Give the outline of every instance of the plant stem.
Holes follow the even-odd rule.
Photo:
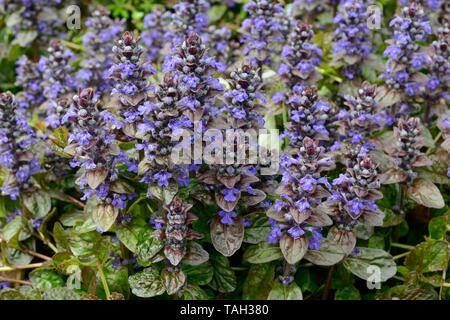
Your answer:
[[[61,43],[65,46],[71,48],[75,50],[84,51],[84,47],[80,45],[76,44],[75,43],[64,40],[61,40]]]
[[[433,141],[434,141],[434,145],[435,144],[438,142],[442,135],[442,134],[441,130],[436,136]],[[428,155],[436,148],[430,147],[429,147],[426,152],[425,154]]]
[[[96,262],[98,271],[102,282],[103,287],[104,287],[106,298],[108,300],[110,300],[110,292],[108,284],[106,278],[104,274],[103,267],[98,260]]]
[[[56,247],[56,246],[51,243],[42,233],[41,231],[38,231],[38,235],[37,235],[40,240],[51,249],[56,253],[60,252],[59,251]]]
[[[405,279],[403,277],[397,276],[393,276],[393,278],[401,281],[405,282]]]
[[[446,283],[445,284],[446,274],[446,270],[444,269],[442,273],[442,283],[440,287],[439,294],[439,300],[442,300],[443,287],[447,285],[448,285],[449,288],[450,286],[450,284]]]
[[[245,267],[244,267],[232,267],[230,268],[234,271],[245,271],[249,269]]]
[[[410,251],[408,251],[403,253],[402,253],[393,257],[393,260],[396,260],[404,257],[408,255],[409,255]]]
[[[69,195],[67,195],[57,191],[53,192],[51,192],[51,196],[56,199],[67,202],[73,204],[82,209],[86,208],[85,207],[85,204],[79,200]]]
[[[401,183],[399,187],[399,203],[398,207],[399,209],[399,214],[401,214],[403,213],[405,198],[404,200],[405,194],[405,187],[404,183]]]
[[[403,214],[404,207],[405,185],[404,183],[400,183],[399,186],[399,191],[398,204],[397,206],[398,210],[397,214],[401,215],[402,214]],[[395,226],[393,230],[393,239],[394,241],[398,241],[400,237],[400,225],[396,226]]]
[[[7,272],[19,270],[26,269],[38,268],[43,266],[45,264],[41,262],[42,263],[36,263],[25,265],[21,265],[13,267],[5,266],[0,267],[0,272]]]
[[[333,266],[329,269],[326,282],[322,297],[322,300],[327,300],[329,296],[329,294],[331,287],[333,277],[335,270],[335,266]]]
[[[314,264],[312,263],[303,263],[305,264],[301,264],[297,267],[301,268],[299,267],[305,267],[303,268],[314,266]]]
[[[30,250],[29,249],[25,247],[21,247],[21,249],[20,250],[29,255],[34,256],[38,258],[40,258],[44,260],[48,261],[52,260],[52,258],[47,256],[34,251]]]
[[[430,115],[431,108],[429,100],[426,102],[425,109],[423,115],[423,125],[427,126],[429,125]]]
[[[290,265],[285,259],[283,262],[283,277],[285,278],[289,276],[291,272],[290,271]]]
[[[0,276],[0,281],[5,281],[13,283],[17,283],[27,285],[32,285],[32,282],[23,280],[16,279]]]
[[[412,250],[416,247],[408,245],[394,242],[391,242],[391,246],[393,247],[400,248],[408,250]]]

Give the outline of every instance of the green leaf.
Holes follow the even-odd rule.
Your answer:
[[[370,81],[368,82],[375,83],[377,80],[377,74],[375,69],[369,66],[365,65],[363,65],[361,69],[362,69],[362,74],[365,80]]]
[[[62,276],[55,271],[50,269],[37,268],[30,272],[29,277],[30,280],[36,288],[44,291],[51,288],[62,287],[65,285],[65,281]]]
[[[42,300],[42,295],[40,291],[33,288],[33,286],[29,285],[22,285],[19,289],[20,293],[24,295],[27,300]]]
[[[448,243],[446,241],[434,240],[428,240],[430,241],[423,242],[415,247],[405,259],[405,266],[411,270],[414,270],[420,273],[439,271],[446,270],[448,265],[449,255]]]
[[[225,3],[221,4],[220,4],[212,6],[208,11],[209,22],[212,23],[216,22],[216,21],[220,20],[225,13],[227,11],[228,7]]]
[[[429,148],[434,148],[435,146],[434,140],[431,133],[430,132],[428,128],[423,125],[421,125],[422,137],[423,135],[425,146]]]
[[[96,231],[92,231],[88,233],[78,234],[72,234],[69,239],[69,245],[70,249],[75,256],[79,258],[87,259],[88,258],[92,259],[96,257],[101,260],[110,255],[108,254],[109,248],[109,243],[110,243],[108,238],[102,238]]]
[[[87,215],[85,212],[81,211],[74,211],[76,212],[72,212],[66,213],[60,216],[59,220],[63,226],[68,227],[73,227],[77,222],[81,222],[86,220]]]
[[[419,178],[414,181],[412,185],[407,188],[407,192],[409,197],[417,203],[429,208],[443,208],[445,205],[443,198],[439,190],[435,184],[428,180],[423,179]]]
[[[373,248],[385,249],[384,248],[385,243],[383,235],[375,234],[369,239],[368,243],[368,247]]]
[[[303,237],[296,239],[285,233],[280,240],[280,247],[284,257],[289,264],[295,264],[301,260],[304,256],[308,250],[308,244],[307,240]]]
[[[380,268],[380,281],[384,282],[396,274],[396,265],[391,255],[383,250],[374,248],[360,248],[360,256],[350,256],[345,259],[343,263],[344,267],[355,275],[364,280],[368,280],[374,273],[373,268],[376,267]]]
[[[402,223],[404,219],[404,215],[394,213],[392,209],[384,208],[382,210],[384,214],[384,218],[383,227],[387,228],[388,227],[396,226]]]
[[[221,255],[210,256],[210,261],[214,272],[213,277],[209,285],[209,286],[218,291],[224,293],[232,292],[236,289],[237,283],[236,277],[234,272],[231,268],[229,264],[228,258]]]
[[[18,241],[22,241],[28,239],[31,235],[31,227],[28,221],[24,218],[20,216],[17,216],[3,227],[1,235],[1,238],[7,242],[11,241],[18,234]]]
[[[272,289],[269,294],[268,299],[269,300],[303,300],[303,298],[301,290],[295,282],[290,283],[288,286],[283,285],[279,280],[276,280],[273,284]]]
[[[39,218],[43,218],[50,212],[51,208],[51,200],[50,196],[47,192],[37,189],[31,192],[27,192],[24,197],[23,202],[26,208],[32,213],[34,217]]]
[[[225,256],[232,256],[241,246],[243,240],[244,234],[244,226],[242,216],[235,219],[233,224],[230,225],[221,223],[221,217],[217,216],[212,220],[210,228],[211,240],[216,250],[221,253]]]
[[[139,260],[145,262],[150,261],[164,246],[164,242],[159,239],[152,236],[152,229],[143,229],[138,236],[138,241],[136,253]]]
[[[161,277],[165,287],[167,294],[171,295],[175,294],[182,288],[186,281],[186,276],[183,271],[179,271],[173,272],[169,271],[165,268],[161,273]]]
[[[64,126],[63,126],[56,128],[53,132],[53,137],[56,139],[52,139],[52,143],[53,142],[59,146],[59,147],[64,148],[68,145],[68,141],[69,133],[68,129]]]
[[[69,250],[69,241],[68,236],[65,230],[59,222],[55,222],[53,229],[53,237],[55,240],[57,247],[62,249]]]
[[[31,31],[22,31],[17,34],[11,44],[14,45],[18,45],[22,47],[27,47],[30,43],[34,41],[38,35],[37,31],[33,30]]]
[[[165,292],[165,288],[162,280],[157,270],[151,267],[143,270],[143,271],[130,276],[128,280],[133,294],[139,297],[147,298],[160,295]]]
[[[400,300],[438,300],[438,295],[435,289],[431,285],[424,283],[418,283],[420,284],[415,284],[401,285],[390,288],[390,290],[386,292],[381,293],[379,296],[380,299],[393,300],[393,299]]]
[[[0,290],[0,300],[27,300],[26,296],[22,294],[22,293],[15,289],[5,288],[7,289]]]
[[[315,276],[310,269],[311,268],[304,267],[300,267],[297,271],[295,275],[295,280],[303,292],[309,291],[310,292],[314,292],[318,287],[317,280]]]
[[[450,229],[450,225],[449,216],[450,215],[446,214],[445,215],[437,217],[434,218],[430,220],[428,227],[429,233],[431,238],[438,240],[442,240]]]
[[[181,299],[186,300],[207,300],[208,296],[199,286],[191,284],[188,284],[185,289],[184,289],[182,294]]]
[[[335,242],[325,238],[321,238],[321,245],[319,250],[310,250],[305,254],[304,258],[314,264],[321,266],[331,266],[336,264],[340,262],[345,256],[343,249]]]
[[[74,256],[68,252],[60,252],[55,254],[52,258],[52,262],[54,267],[56,268],[58,272],[63,274],[65,275],[69,275],[73,273],[73,271],[80,267],[80,261]]]
[[[128,269],[124,266],[117,268],[113,268],[111,263],[108,263],[105,268],[103,268],[106,280],[109,288],[111,292],[116,292],[122,294],[127,300],[130,295],[130,286],[128,280]],[[106,296],[104,292],[104,288],[99,278],[96,282],[97,284],[96,290],[99,297],[106,298]]]
[[[51,288],[45,291],[43,295],[43,300],[80,300],[80,295],[73,290],[65,287],[58,287],[56,288]]]
[[[176,185],[169,184],[169,186],[167,187],[159,187],[156,185],[152,185],[149,187],[149,191],[152,195],[153,196],[160,200],[165,204],[170,204],[172,200],[175,196],[176,195],[178,190],[178,186]]]
[[[361,300],[361,296],[359,291],[358,290],[358,289],[353,286],[349,286],[347,287],[338,289],[335,294],[335,300]]]
[[[93,219],[98,228],[104,232],[109,230],[116,220],[117,217],[119,213],[119,209],[111,204],[98,204],[93,211],[92,216]]]
[[[135,253],[137,252],[138,236],[138,230],[132,227],[125,226],[121,226],[116,229],[116,234],[120,242],[127,248],[132,252]]]
[[[195,242],[190,242],[188,246],[187,252],[186,254],[183,258],[183,263],[194,266],[202,264],[207,261],[209,260],[209,253],[205,250],[203,248],[199,243]]]
[[[21,250],[14,248],[8,247],[6,250],[6,258],[9,264],[13,266],[25,265],[29,263],[33,260],[34,257],[25,253]],[[25,241],[21,242],[21,246],[22,245],[33,251],[35,251],[36,250],[35,243],[36,242],[34,238],[30,238]]]
[[[266,300],[271,290],[273,281],[275,276],[275,266],[272,262],[267,264],[262,264],[252,265],[249,271],[246,279],[243,286],[243,293],[242,298],[246,300]]]
[[[210,262],[206,262],[197,266],[192,266],[184,264],[182,267],[183,272],[185,273],[189,282],[192,283],[200,285],[205,285],[209,283],[212,279],[214,274],[214,271]]]
[[[79,234],[89,233],[96,230],[97,228],[95,223],[92,218],[92,217],[89,216],[83,221],[75,224],[71,231],[74,233]]]
[[[261,243],[249,247],[245,252],[243,257],[244,261],[254,264],[266,263],[272,261],[282,259],[283,255],[279,247],[275,245],[271,245],[266,242],[261,242]]]
[[[250,227],[245,228],[243,242],[254,244],[257,244],[261,242],[266,240],[271,230],[271,226],[268,222],[267,216],[255,213],[245,216],[251,223]]]
[[[25,9],[25,7],[22,7],[21,9],[10,13],[10,14],[7,15],[5,22],[7,27],[12,28],[16,25],[22,22],[22,15]]]

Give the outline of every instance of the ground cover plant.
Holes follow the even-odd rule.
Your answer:
[[[0,0],[0,299],[51,300],[195,299],[372,300],[450,300],[449,258],[450,204],[450,4],[446,1],[344,0],[136,1]]]

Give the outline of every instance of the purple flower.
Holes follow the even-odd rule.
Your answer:
[[[281,51],[281,44],[284,39],[284,33],[283,24],[287,19],[284,17],[282,5],[273,0],[254,0],[249,2],[244,6],[244,10],[249,13],[249,17],[242,22],[241,28],[243,35],[241,41],[245,46],[243,51],[244,55],[249,56],[256,61],[259,66],[263,64],[270,64],[270,55]]]
[[[287,230],[287,233],[295,239],[297,239],[301,237],[301,236],[305,234],[305,232],[301,227],[297,226],[294,226]]]
[[[93,89],[89,88],[80,91],[79,94],[73,97],[73,101],[64,120],[73,127],[69,140],[70,145],[66,147],[71,149],[74,158],[71,162],[71,166],[76,167],[80,167],[84,169],[82,176],[76,182],[83,191],[85,199],[97,196],[102,204],[108,205],[112,204],[116,208],[123,208],[126,204],[126,195],[118,194],[112,191],[110,185],[119,180],[117,165],[124,157],[121,152],[117,153],[117,149],[113,126],[111,125],[115,122],[112,115],[99,110],[98,100]],[[92,176],[94,176],[96,187],[92,189]],[[94,141],[95,149],[93,146]]]
[[[372,52],[371,39],[371,34],[367,24],[367,14],[365,6],[363,2],[359,0],[347,0],[340,5],[336,16],[333,21],[337,26],[333,34],[333,62],[342,64],[344,67],[343,71],[347,78],[352,79],[359,73],[358,65]]]
[[[308,201],[306,197],[304,197],[299,200],[295,202],[296,207],[297,207],[300,212],[304,213],[306,210],[311,208],[311,206]]]
[[[402,8],[401,16],[395,16],[391,21],[389,25],[393,30],[393,37],[390,41],[391,45],[386,49],[384,54],[389,57],[386,67],[386,72],[382,75],[389,90],[394,90],[398,92],[404,92],[411,97],[417,95],[421,92],[420,88],[425,85],[412,79],[419,78],[419,69],[430,62],[430,58],[427,54],[419,52],[421,50],[418,41],[426,41],[431,30],[426,20],[426,16],[421,6],[417,2],[412,2]],[[391,105],[397,101],[394,99]]]
[[[271,232],[268,237],[267,240],[269,243],[273,244],[277,243],[282,236],[282,232],[280,227],[278,223],[274,220],[273,219],[269,219],[269,222],[271,226],[272,227]]]
[[[40,219],[33,219],[32,222],[32,228],[37,229],[41,226],[42,222],[42,220]]]
[[[222,224],[231,225],[234,223],[233,219],[237,217],[237,213],[233,211],[228,212],[221,210],[218,213],[221,218],[221,222]]]
[[[140,121],[140,106],[147,101],[147,95],[151,88],[148,84],[148,77],[156,72],[149,63],[145,63],[141,62],[140,57],[143,52],[143,48],[139,45],[138,40],[134,37],[132,33],[127,31],[122,35],[120,39],[116,41],[116,45],[112,47],[112,51],[115,55],[115,63],[110,66],[108,78],[114,81],[114,87],[111,93],[119,98],[121,106],[119,113],[125,121],[120,123],[120,126],[126,135],[135,135],[136,126]]]
[[[167,187],[169,184],[169,180],[172,176],[172,174],[168,172],[158,172],[153,175],[153,177],[157,182],[158,186],[162,187],[163,186]]]
[[[221,192],[224,196],[224,200],[228,202],[233,202],[237,200],[237,195],[239,194],[239,190],[235,188],[230,188],[232,189],[226,188],[225,188],[221,190]]]
[[[0,165],[3,166],[10,175],[10,179],[4,179],[3,184],[0,189],[2,195],[9,195],[11,199],[15,200],[19,197],[21,192],[32,189],[31,176],[40,171],[39,160],[31,150],[37,142],[33,130],[27,125],[27,120],[24,116],[24,110],[20,109],[13,94],[7,92],[0,95]]]
[[[309,175],[307,175],[305,176],[299,180],[299,183],[303,189],[304,190],[308,192],[312,192],[313,191],[316,184],[317,184],[317,180],[311,176]]]

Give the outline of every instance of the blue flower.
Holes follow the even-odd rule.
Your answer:
[[[295,202],[296,207],[297,207],[300,212],[304,213],[306,210],[311,208],[311,206],[308,201],[307,198],[304,197],[299,200]]]
[[[237,213],[233,211],[228,212],[221,210],[218,213],[221,218],[221,220],[220,220],[222,224],[231,225],[234,223],[233,219],[237,217]]]
[[[367,14],[365,6],[363,2],[359,0],[345,0],[339,7],[338,12],[333,22],[337,25],[333,35],[333,44],[334,62],[338,62],[344,66],[343,70],[344,74],[347,78],[352,79],[360,73],[360,69],[358,66],[372,51],[370,30],[367,25]]]
[[[237,200],[237,195],[239,194],[239,190],[235,188],[224,188],[220,191],[224,196],[224,200],[228,202],[233,202]]]
[[[305,234],[305,232],[301,227],[297,226],[294,226],[289,229],[288,229],[287,233],[292,237],[295,239],[297,239],[301,237],[301,236]]]
[[[153,177],[157,182],[158,186],[162,187],[163,186],[167,187],[169,184],[169,180],[172,176],[173,175],[169,172],[158,172],[154,174]]]
[[[277,243],[282,236],[282,232],[280,226],[275,220],[271,219],[269,219],[269,223],[271,226],[271,231],[269,235],[268,236],[267,241],[272,244],[273,244]]]

